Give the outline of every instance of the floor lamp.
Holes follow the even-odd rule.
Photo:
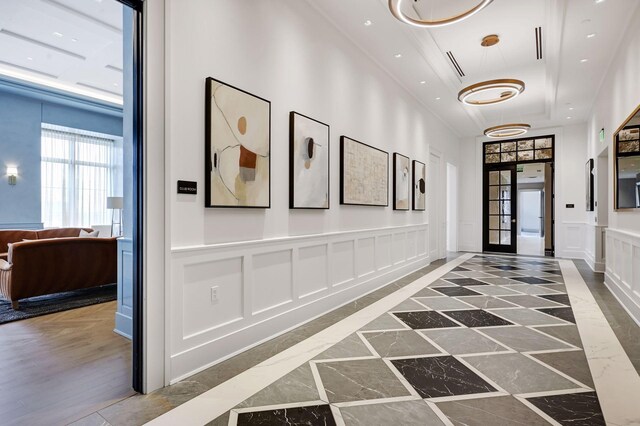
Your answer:
[[[123,197],[107,197],[107,208],[112,210],[111,235],[111,237],[118,236],[122,236],[122,232],[123,218],[122,214],[123,206]],[[114,228],[117,224],[118,228],[118,232],[117,235],[114,235]],[[119,212],[116,219],[116,210]]]

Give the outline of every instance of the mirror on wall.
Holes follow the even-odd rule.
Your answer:
[[[618,130],[614,136],[615,150],[616,154],[615,159],[615,205],[616,209],[627,209],[640,208],[640,106]]]

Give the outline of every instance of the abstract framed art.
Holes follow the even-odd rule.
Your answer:
[[[411,184],[410,181],[411,177],[410,172],[410,159],[407,157],[398,153],[393,153],[393,174],[394,178],[393,187],[393,196],[394,200],[393,209],[406,211],[410,209],[409,205],[410,201],[410,188]]]
[[[388,207],[389,156],[387,152],[373,147],[345,136],[341,136],[340,155],[340,176],[341,180],[340,191],[340,203],[344,205],[379,206]]]
[[[416,160],[413,160],[412,165],[413,187],[412,208],[416,211],[424,211],[426,208],[426,168],[425,164]]]
[[[304,115],[291,111],[290,116],[290,160],[289,179],[290,183],[289,196],[289,208],[294,209],[330,209],[330,167],[329,163],[330,153],[330,129],[328,125]]]
[[[205,157],[206,161],[205,206],[210,207],[270,208],[270,195],[271,105],[269,101],[212,78],[206,78],[206,114]]]

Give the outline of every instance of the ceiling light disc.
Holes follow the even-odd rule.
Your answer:
[[[518,123],[514,123],[512,124],[506,124],[492,127],[488,128],[484,131],[485,136],[496,139],[501,138],[512,137],[516,137],[525,134],[532,127],[528,124]]]
[[[404,14],[401,7],[404,0],[389,0],[389,8],[394,17],[403,22],[414,26],[426,28],[439,27],[456,23],[468,18],[479,12],[490,4],[494,0],[482,0],[474,7],[462,13],[444,19],[428,20],[415,19]]]
[[[458,100],[466,105],[475,106],[486,106],[508,101],[520,95],[525,89],[525,85],[522,81],[514,79],[499,79],[476,83],[461,90],[458,95]]]

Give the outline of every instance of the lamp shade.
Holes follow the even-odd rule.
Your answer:
[[[17,167],[7,167],[6,171],[8,176],[17,176],[18,172],[18,171]]]
[[[107,208],[110,209],[123,209],[123,197],[107,197]]]

